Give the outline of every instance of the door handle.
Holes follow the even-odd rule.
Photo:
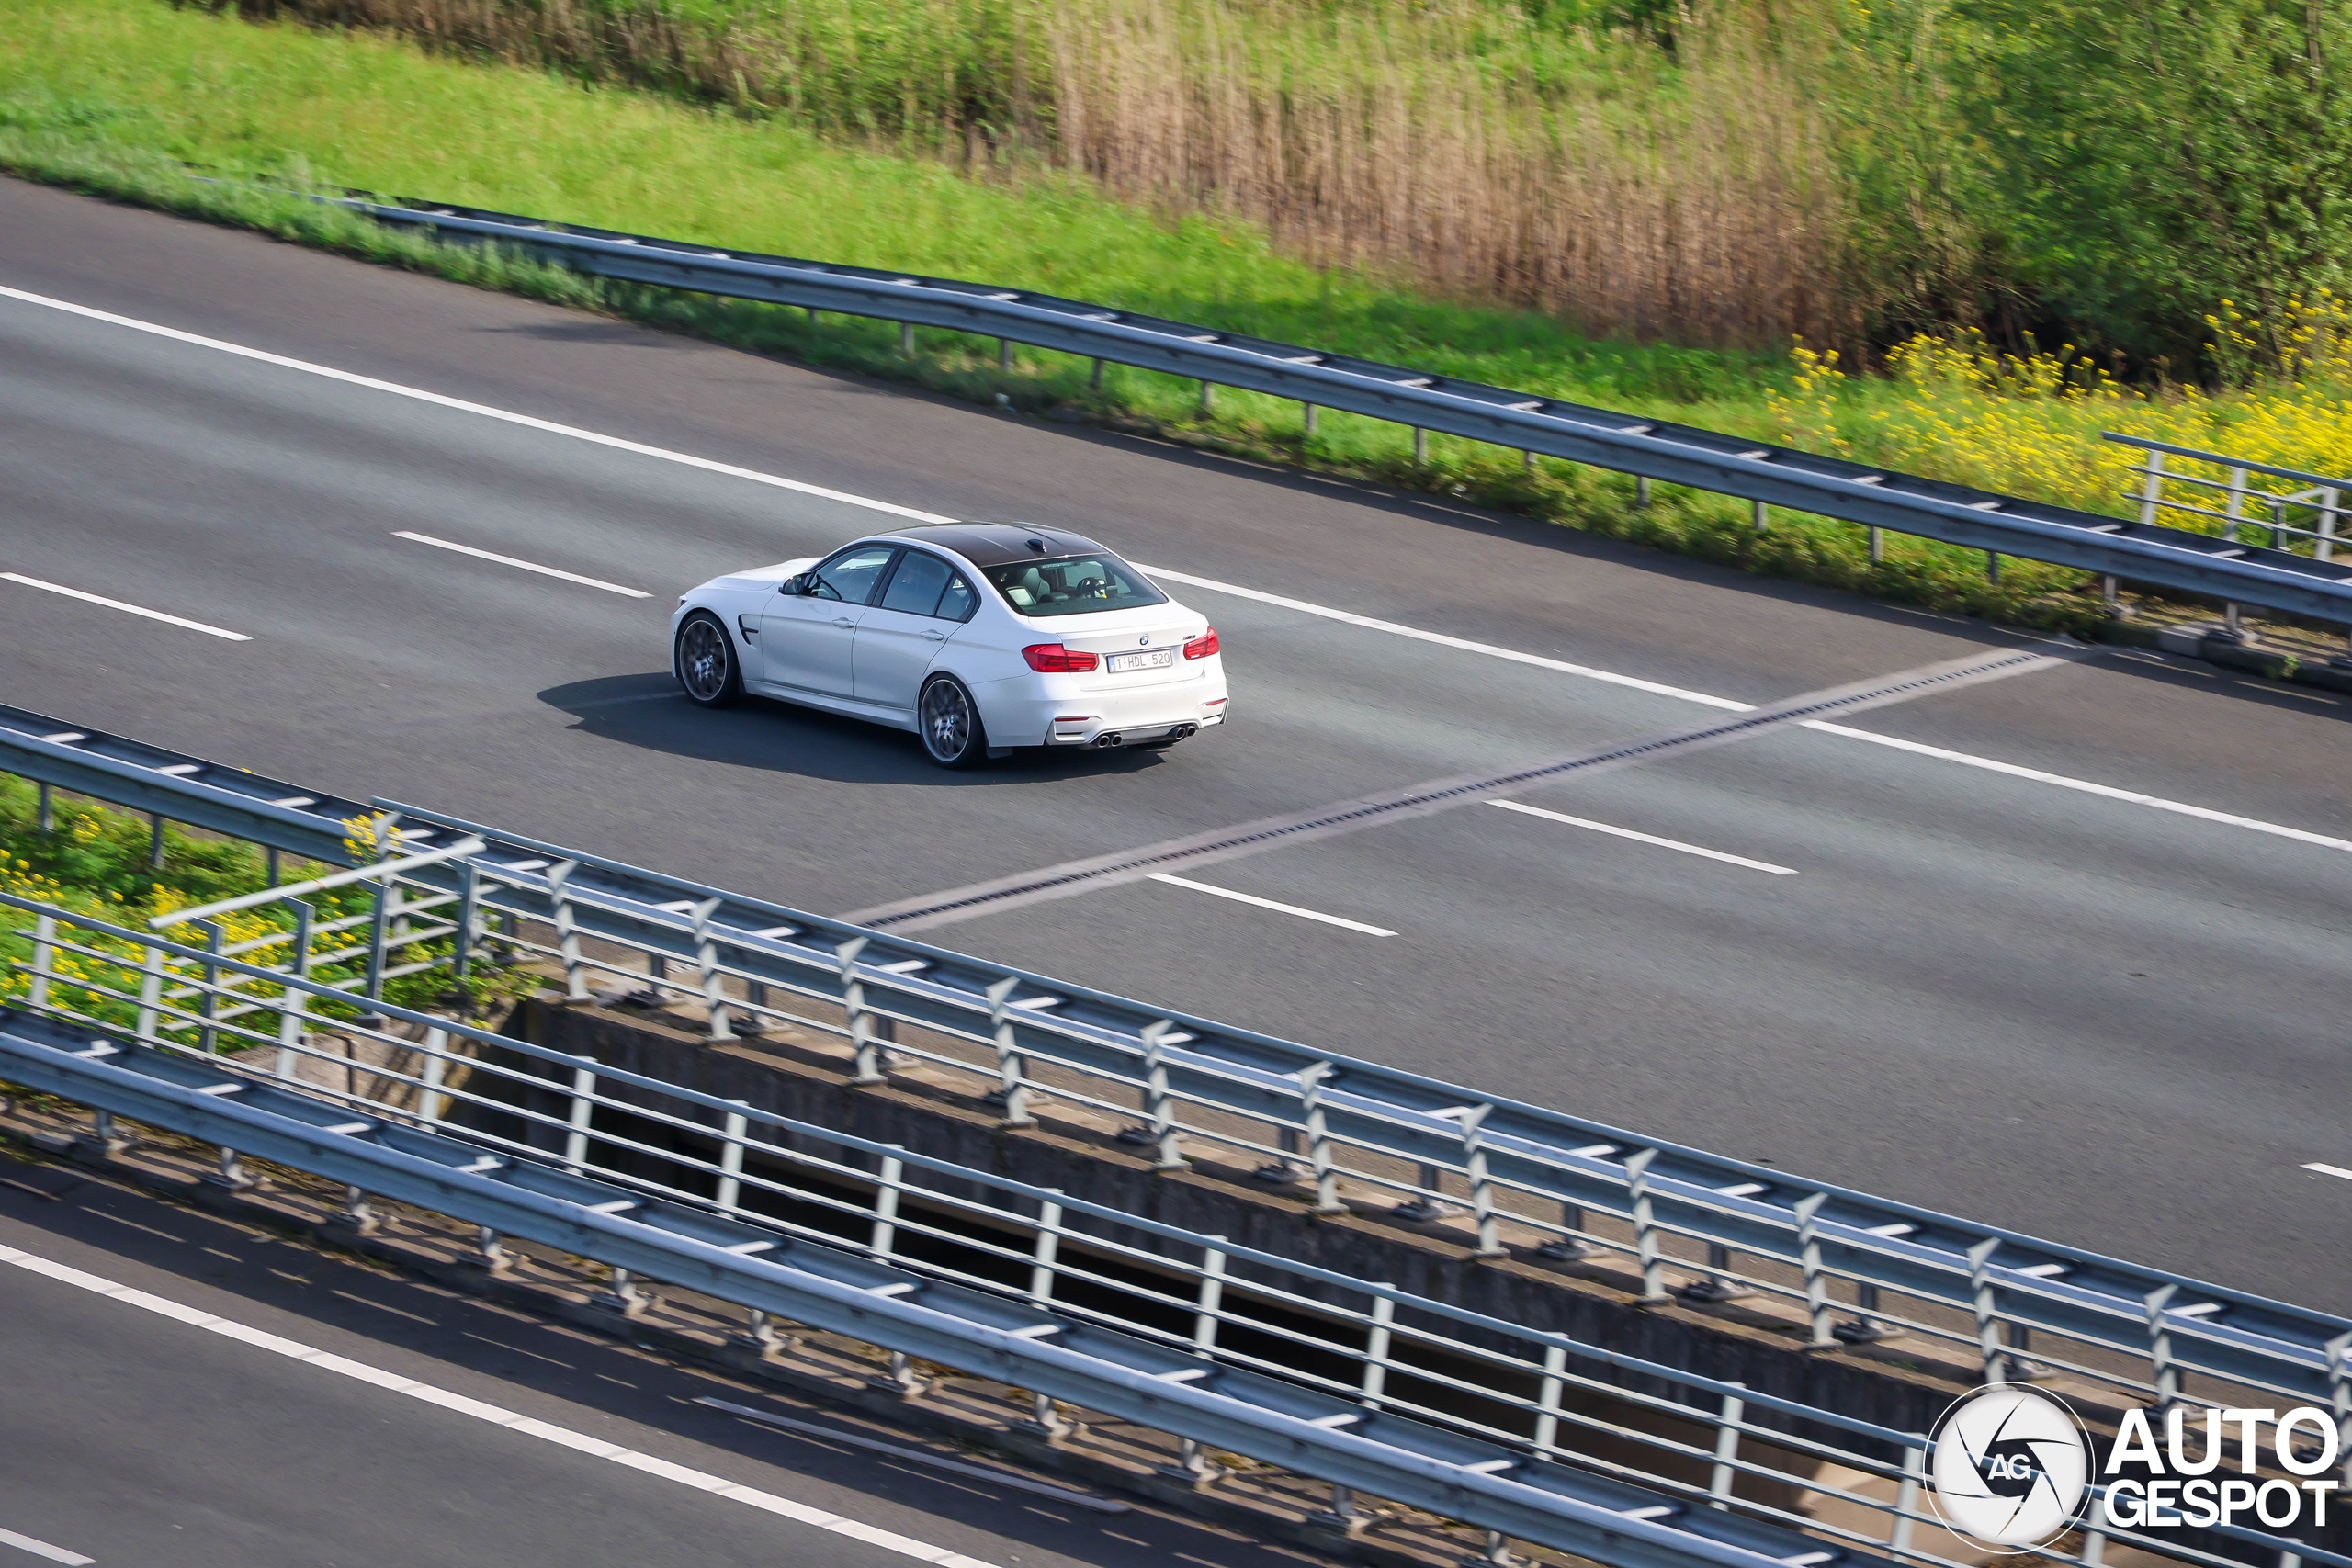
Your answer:
[[[933,628],[924,628],[920,635],[930,640],[943,641],[946,639],[947,634]]]
[[[833,617],[832,625],[848,629],[854,627],[859,623],[854,618],[843,616]]]

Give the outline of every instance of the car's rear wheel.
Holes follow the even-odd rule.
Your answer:
[[[968,692],[956,677],[935,674],[922,688],[918,700],[918,731],[927,756],[940,766],[956,769],[973,767],[987,757],[988,746],[983,725]]]
[[[681,623],[674,648],[673,671],[686,694],[698,705],[714,708],[733,705],[742,698],[743,689],[735,651],[724,626],[710,613],[697,611]]]

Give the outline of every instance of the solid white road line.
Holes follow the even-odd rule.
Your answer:
[[[71,1551],[10,1530],[0,1529],[0,1545],[9,1546],[57,1562],[71,1565],[75,1568],[95,1562],[96,1559]]]
[[[1431,632],[1138,562],[1134,564],[1149,577],[1165,579],[1404,637],[1562,672],[1612,684],[1731,711],[1751,711],[1752,705],[1492,645]]]
[[[1212,886],[1169,874],[1150,874],[1148,879],[1379,937],[1395,936],[1396,931],[1233,890]]]
[[[177,616],[11,571],[0,573],[0,579],[89,603],[111,609],[234,641],[253,640],[249,636],[190,619]]]
[[[1781,876],[1798,874],[1796,870],[1677,840],[1566,815],[1510,800],[1492,800],[1487,803],[1501,808]]]
[[[0,1246],[0,1260],[48,1278],[358,1381],[670,1481],[946,1568],[994,1568],[991,1564],[684,1466],[622,1448],[587,1435],[529,1417],[158,1297],[6,1246]],[[79,1564],[95,1560],[62,1554],[58,1560]]]
[[[0,285],[0,296],[283,367],[642,456],[854,505],[922,523],[948,523],[952,518],[582,429],[258,350]],[[1136,564],[1149,575],[1378,631],[1731,711],[1751,711],[1754,705],[1384,621],[1193,575]],[[2081,792],[2350,853],[2352,841],[1823,721],[1804,721],[1804,728]],[[196,626],[226,637],[239,635]]]
[[[642,456],[866,508],[923,523],[949,523],[956,519],[892,504],[690,455],[611,436],[440,394],[263,351],[0,285],[0,296],[252,360]]]
[[[537,564],[411,531],[395,531],[394,536],[576,583],[634,598],[651,597],[647,592]]]
[[[2352,1170],[2327,1164],[2315,1162],[2307,1164],[2301,1168],[2317,1173],[2352,1180]]]

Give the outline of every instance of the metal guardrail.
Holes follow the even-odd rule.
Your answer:
[[[1710,1303],[1740,1297],[1782,1314],[1815,1346],[1903,1334],[1980,1366],[1985,1381],[2056,1374],[2127,1401],[2264,1404],[2264,1393],[2333,1408],[2352,1437],[2352,1321],[1698,1150],[1359,1059],[1346,1057],[382,800],[379,840],[401,854],[481,838],[484,849],[386,880],[368,927],[368,995],[403,970],[446,964],[459,978],[484,958],[544,962],[575,998],[590,998],[592,979],[684,1005],[714,1041],[778,1026],[832,1043],[863,1083],[913,1070],[1000,1103],[1006,1125],[1028,1125],[1048,1102],[1056,1114],[1106,1120],[1167,1168],[1195,1160],[1228,1163],[1312,1197],[1313,1207],[1448,1223],[1476,1251],[1588,1263],[1629,1274],[1645,1299]],[[37,778],[84,778],[69,741],[29,741],[0,725],[0,768]],[[187,759],[150,766],[141,800],[180,787],[218,809],[212,765]],[[243,831],[268,844],[290,806],[253,811]],[[72,727],[22,713],[9,723],[53,735]],[[288,846],[322,840],[329,825],[316,821],[286,835]],[[445,957],[414,956],[438,942]]]
[[[1361,1491],[1623,1568],[1869,1568],[1903,1562],[1953,1568],[1925,1498],[1932,1441],[1148,1219],[305,979],[298,964],[257,964],[12,895],[0,896],[33,944],[26,1009],[0,1010],[0,1077],[221,1146],[223,1178],[240,1180],[243,1156],[269,1159],[484,1227],[487,1261],[505,1235],[549,1244],[612,1266],[623,1299],[642,1277],[695,1288],[757,1312],[883,1345],[910,1390],[917,1356],[1034,1390],[1036,1422],[1053,1431],[1057,1399],[1182,1438],[1182,1468],[1206,1479],[1203,1443],[1329,1481],[1342,1516]],[[2278,1555],[2345,1568],[2352,1560],[2273,1532],[2231,1528],[2204,1544],[2118,1527],[2100,1512],[2075,1550],[2043,1554],[2091,1565],[2120,1546],[2202,1568],[2238,1568]],[[373,1017],[314,1035],[306,1026],[331,1011]],[[128,1030],[100,1015],[131,1010]]]
[[[381,202],[356,197],[323,199],[393,226],[462,243],[495,243],[592,276],[901,322],[904,345],[916,325],[941,327],[1199,380],[1263,393],[1328,408],[1635,475],[1656,480],[1749,500],[1759,529],[1770,505],[2100,574],[2111,597],[2120,579],[2352,626],[2352,565],[2138,520],[2125,520],[1756,442],[1746,438],[1023,289],[744,252],[427,201]]]

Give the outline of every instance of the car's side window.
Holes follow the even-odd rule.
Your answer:
[[[952,571],[939,558],[917,550],[904,552],[879,603],[883,609],[924,615],[933,615]]]
[[[977,608],[978,599],[975,591],[962,574],[952,574],[939,599],[935,614],[941,618],[957,622],[968,621]]]
[[[854,604],[865,604],[871,598],[876,581],[897,552],[896,546],[853,547],[825,561],[810,572],[810,596]]]

